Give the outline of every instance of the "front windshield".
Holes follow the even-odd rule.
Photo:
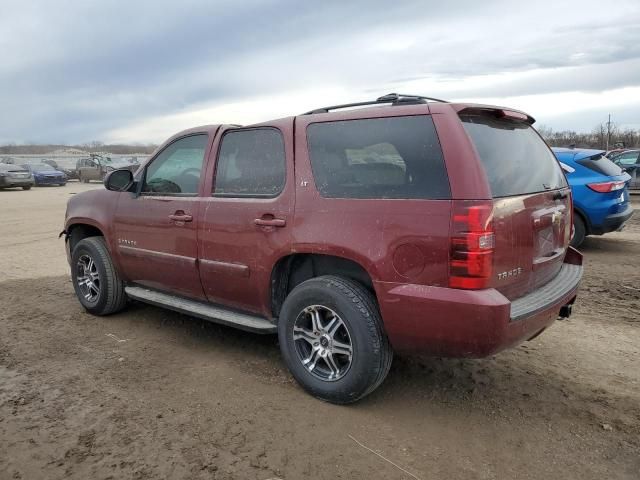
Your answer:
[[[45,164],[40,164],[36,165],[32,165],[31,168],[32,170],[37,172],[44,171],[55,171],[55,170],[52,166]]]
[[[75,168],[77,160],[73,159],[60,159],[55,162],[57,163],[59,167],[66,168]]]
[[[131,165],[131,162],[126,159],[123,159],[118,158],[114,159],[109,159],[105,161],[106,166],[116,167],[120,167],[127,166]]]

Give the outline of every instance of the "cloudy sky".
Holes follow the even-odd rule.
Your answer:
[[[506,105],[522,109],[536,117],[538,126],[589,131],[610,113],[617,124],[640,129],[640,0],[492,1],[463,0],[455,1],[234,1],[68,1],[2,0],[0,19],[0,142],[79,143],[97,140],[108,142],[159,142],[178,130],[203,123],[250,123],[299,113],[328,104],[371,99],[389,92],[414,93],[449,99]]]

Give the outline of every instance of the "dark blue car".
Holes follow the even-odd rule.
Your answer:
[[[64,172],[57,170],[50,165],[42,163],[44,164],[26,164],[22,166],[32,173],[36,186],[47,185],[57,185],[64,186],[67,181],[67,177]]]
[[[553,148],[554,153],[560,162],[565,173],[572,191],[574,211],[574,235],[571,244],[578,247],[587,235],[600,235],[621,229],[634,212],[629,202],[628,184],[631,177],[605,156],[605,152],[600,150],[561,148]]]

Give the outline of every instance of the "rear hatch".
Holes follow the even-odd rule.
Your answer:
[[[609,213],[615,213],[623,211],[627,206],[629,199],[628,189],[631,178],[631,176],[620,167],[606,157],[604,151],[580,151],[575,153],[573,161],[583,166],[596,174],[593,180],[586,184],[589,188],[601,194],[601,201],[612,205]]]
[[[23,179],[26,178],[30,178],[31,174],[28,170],[17,167],[17,168],[8,169],[8,173],[10,177]]]
[[[460,113],[460,117],[484,167],[491,188],[493,199],[493,229],[495,236],[492,275],[486,286],[495,288],[512,301],[540,287],[554,278],[561,268],[570,239],[572,219],[571,193],[559,163],[549,148],[539,135],[521,115],[506,116],[503,110],[466,110]]]
[[[17,165],[9,164],[0,164],[0,174],[5,175],[12,178],[19,178],[21,179],[26,178],[30,178],[31,175],[29,171]]]

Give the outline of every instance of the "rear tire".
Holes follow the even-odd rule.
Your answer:
[[[392,362],[393,352],[383,327],[382,320],[374,296],[360,284],[343,277],[328,275],[307,280],[295,287],[285,300],[280,315],[278,329],[280,348],[285,362],[293,376],[305,390],[319,399],[338,404],[353,403],[375,390],[386,377]]]
[[[121,310],[126,306],[127,300],[123,283],[114,267],[103,237],[90,237],[79,241],[72,252],[71,267],[71,273],[74,289],[81,304],[87,311],[95,315],[107,315],[115,313]]]
[[[586,236],[586,228],[583,220],[576,214],[574,214],[574,218],[573,222],[574,228],[574,233],[573,237],[570,242],[571,246],[577,248],[583,243]]]
[[[31,186],[22,186],[22,189],[26,191],[26,190],[30,190],[31,188]]]

